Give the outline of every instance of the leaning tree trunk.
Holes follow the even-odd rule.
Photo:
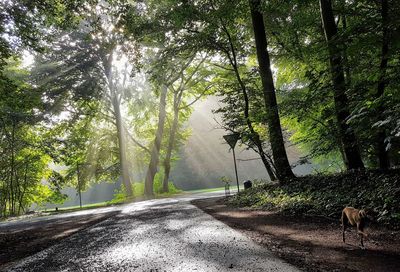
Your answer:
[[[256,145],[257,149],[257,153],[259,154],[262,161],[264,165],[271,180],[274,181],[276,180],[276,176],[271,166],[263,149],[262,143],[259,135],[254,129],[249,113],[249,100],[248,96],[247,89],[240,75],[239,69],[238,67],[236,51],[230,34],[225,26],[224,29],[229,41],[230,48],[232,55],[227,52],[227,56],[234,71],[237,80],[241,89],[243,97],[244,103],[244,115],[247,126],[250,132],[250,140]]]
[[[159,114],[157,131],[155,137],[154,143],[152,149],[151,156],[146,176],[145,183],[145,189],[144,187],[145,195],[150,198],[154,196],[153,187],[155,174],[157,173],[157,169],[159,161],[159,156],[161,147],[161,143],[164,129],[164,125],[166,116],[166,102],[167,90],[168,90],[167,86],[163,85],[161,92],[159,106]]]
[[[271,180],[271,181],[275,181],[277,179],[275,174],[267,158],[263,148],[261,140],[259,134],[255,131],[249,115],[249,100],[246,88],[242,80],[237,66],[236,63],[233,66],[236,76],[240,86],[241,86],[243,98],[244,100],[244,114],[247,126],[250,132],[250,137],[252,142],[256,145],[257,149],[257,153],[259,154],[262,161],[264,165]],[[235,54],[234,57],[235,59]]]
[[[250,131],[251,139],[256,146],[257,150],[271,180],[271,181],[275,181],[277,179],[275,174],[267,158],[263,148],[261,140],[259,134],[255,131],[249,115],[249,100],[248,96],[247,91],[243,82],[241,79],[237,66],[235,66],[234,69],[237,77],[242,87],[242,92],[244,99],[244,113],[246,121],[247,126]]]
[[[345,164],[348,169],[359,169],[364,168],[357,142],[354,132],[346,122],[350,115],[349,111],[348,100],[346,93],[344,72],[342,62],[341,52],[335,43],[335,37],[337,34],[337,28],[334,19],[331,2],[330,0],[320,0],[320,4],[322,23],[324,28],[326,41],[328,45],[331,72],[334,90],[334,98],[336,117],[338,122],[340,139],[345,157]]]
[[[256,47],[257,55],[259,66],[259,72],[261,77],[266,109],[266,115],[270,141],[277,177],[281,180],[283,180],[294,177],[294,175],[291,169],[284,144],[283,136],[280,121],[272,74],[270,64],[269,54],[267,48],[267,42],[262,12],[260,12],[260,0],[249,0]]]
[[[388,64],[389,42],[388,21],[389,23],[388,12],[388,0],[382,0],[381,3],[382,35],[383,33],[382,42],[380,72],[378,83],[376,98],[381,99],[384,94],[385,86],[385,77]],[[376,137],[376,152],[378,157],[379,167],[382,169],[388,169],[390,166],[389,156],[386,150],[385,140],[386,134],[384,128],[379,128]],[[382,101],[380,101],[378,109],[377,109],[379,117],[383,117],[383,113],[384,109]]]

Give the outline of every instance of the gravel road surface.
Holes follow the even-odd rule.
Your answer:
[[[66,238],[60,243],[23,260],[12,267],[9,267],[6,271],[24,272],[29,271],[128,271],[150,271],[154,272],[171,271],[292,271],[299,270],[274,256],[266,249],[256,244],[248,238],[190,204],[190,200],[214,196],[219,196],[221,193],[206,193],[197,195],[166,199],[150,200],[122,206],[120,213],[115,216]]]

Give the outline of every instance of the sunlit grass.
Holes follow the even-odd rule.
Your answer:
[[[112,203],[110,201],[106,201],[102,202],[94,203],[84,205],[83,204],[81,209],[79,205],[75,206],[66,207],[58,208],[58,212],[54,209],[50,210],[46,210],[46,212],[53,213],[58,213],[71,212],[75,211],[86,210],[104,207],[112,206],[118,204],[123,204],[121,203]]]

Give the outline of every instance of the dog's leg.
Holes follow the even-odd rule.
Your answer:
[[[361,249],[365,249],[363,242],[363,237],[365,237],[361,234],[359,234],[360,238],[360,245]]]
[[[364,235],[366,238],[367,236],[368,235],[363,232],[363,227],[362,225],[358,223],[357,226],[357,232],[360,238],[360,241],[361,249],[365,249],[363,242]]]
[[[341,220],[342,224],[342,235],[343,243],[345,243],[345,234],[347,223],[347,217],[345,213],[343,211],[342,214]]]

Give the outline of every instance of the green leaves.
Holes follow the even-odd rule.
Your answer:
[[[42,100],[40,91],[30,84],[26,75],[26,71],[21,69],[18,62],[10,62],[4,69],[7,80],[2,81],[0,85],[0,150],[2,154],[0,161],[0,166],[2,173],[0,177],[0,191],[2,196],[0,200],[0,205],[4,208],[1,210],[2,216],[13,215],[18,214],[24,211],[33,203],[40,203],[57,191],[42,183],[43,179],[49,178],[52,172],[48,166],[51,159],[42,146],[44,137],[47,130],[43,128],[44,116],[42,112],[45,106]],[[52,182],[55,189],[58,185],[58,180]]]

